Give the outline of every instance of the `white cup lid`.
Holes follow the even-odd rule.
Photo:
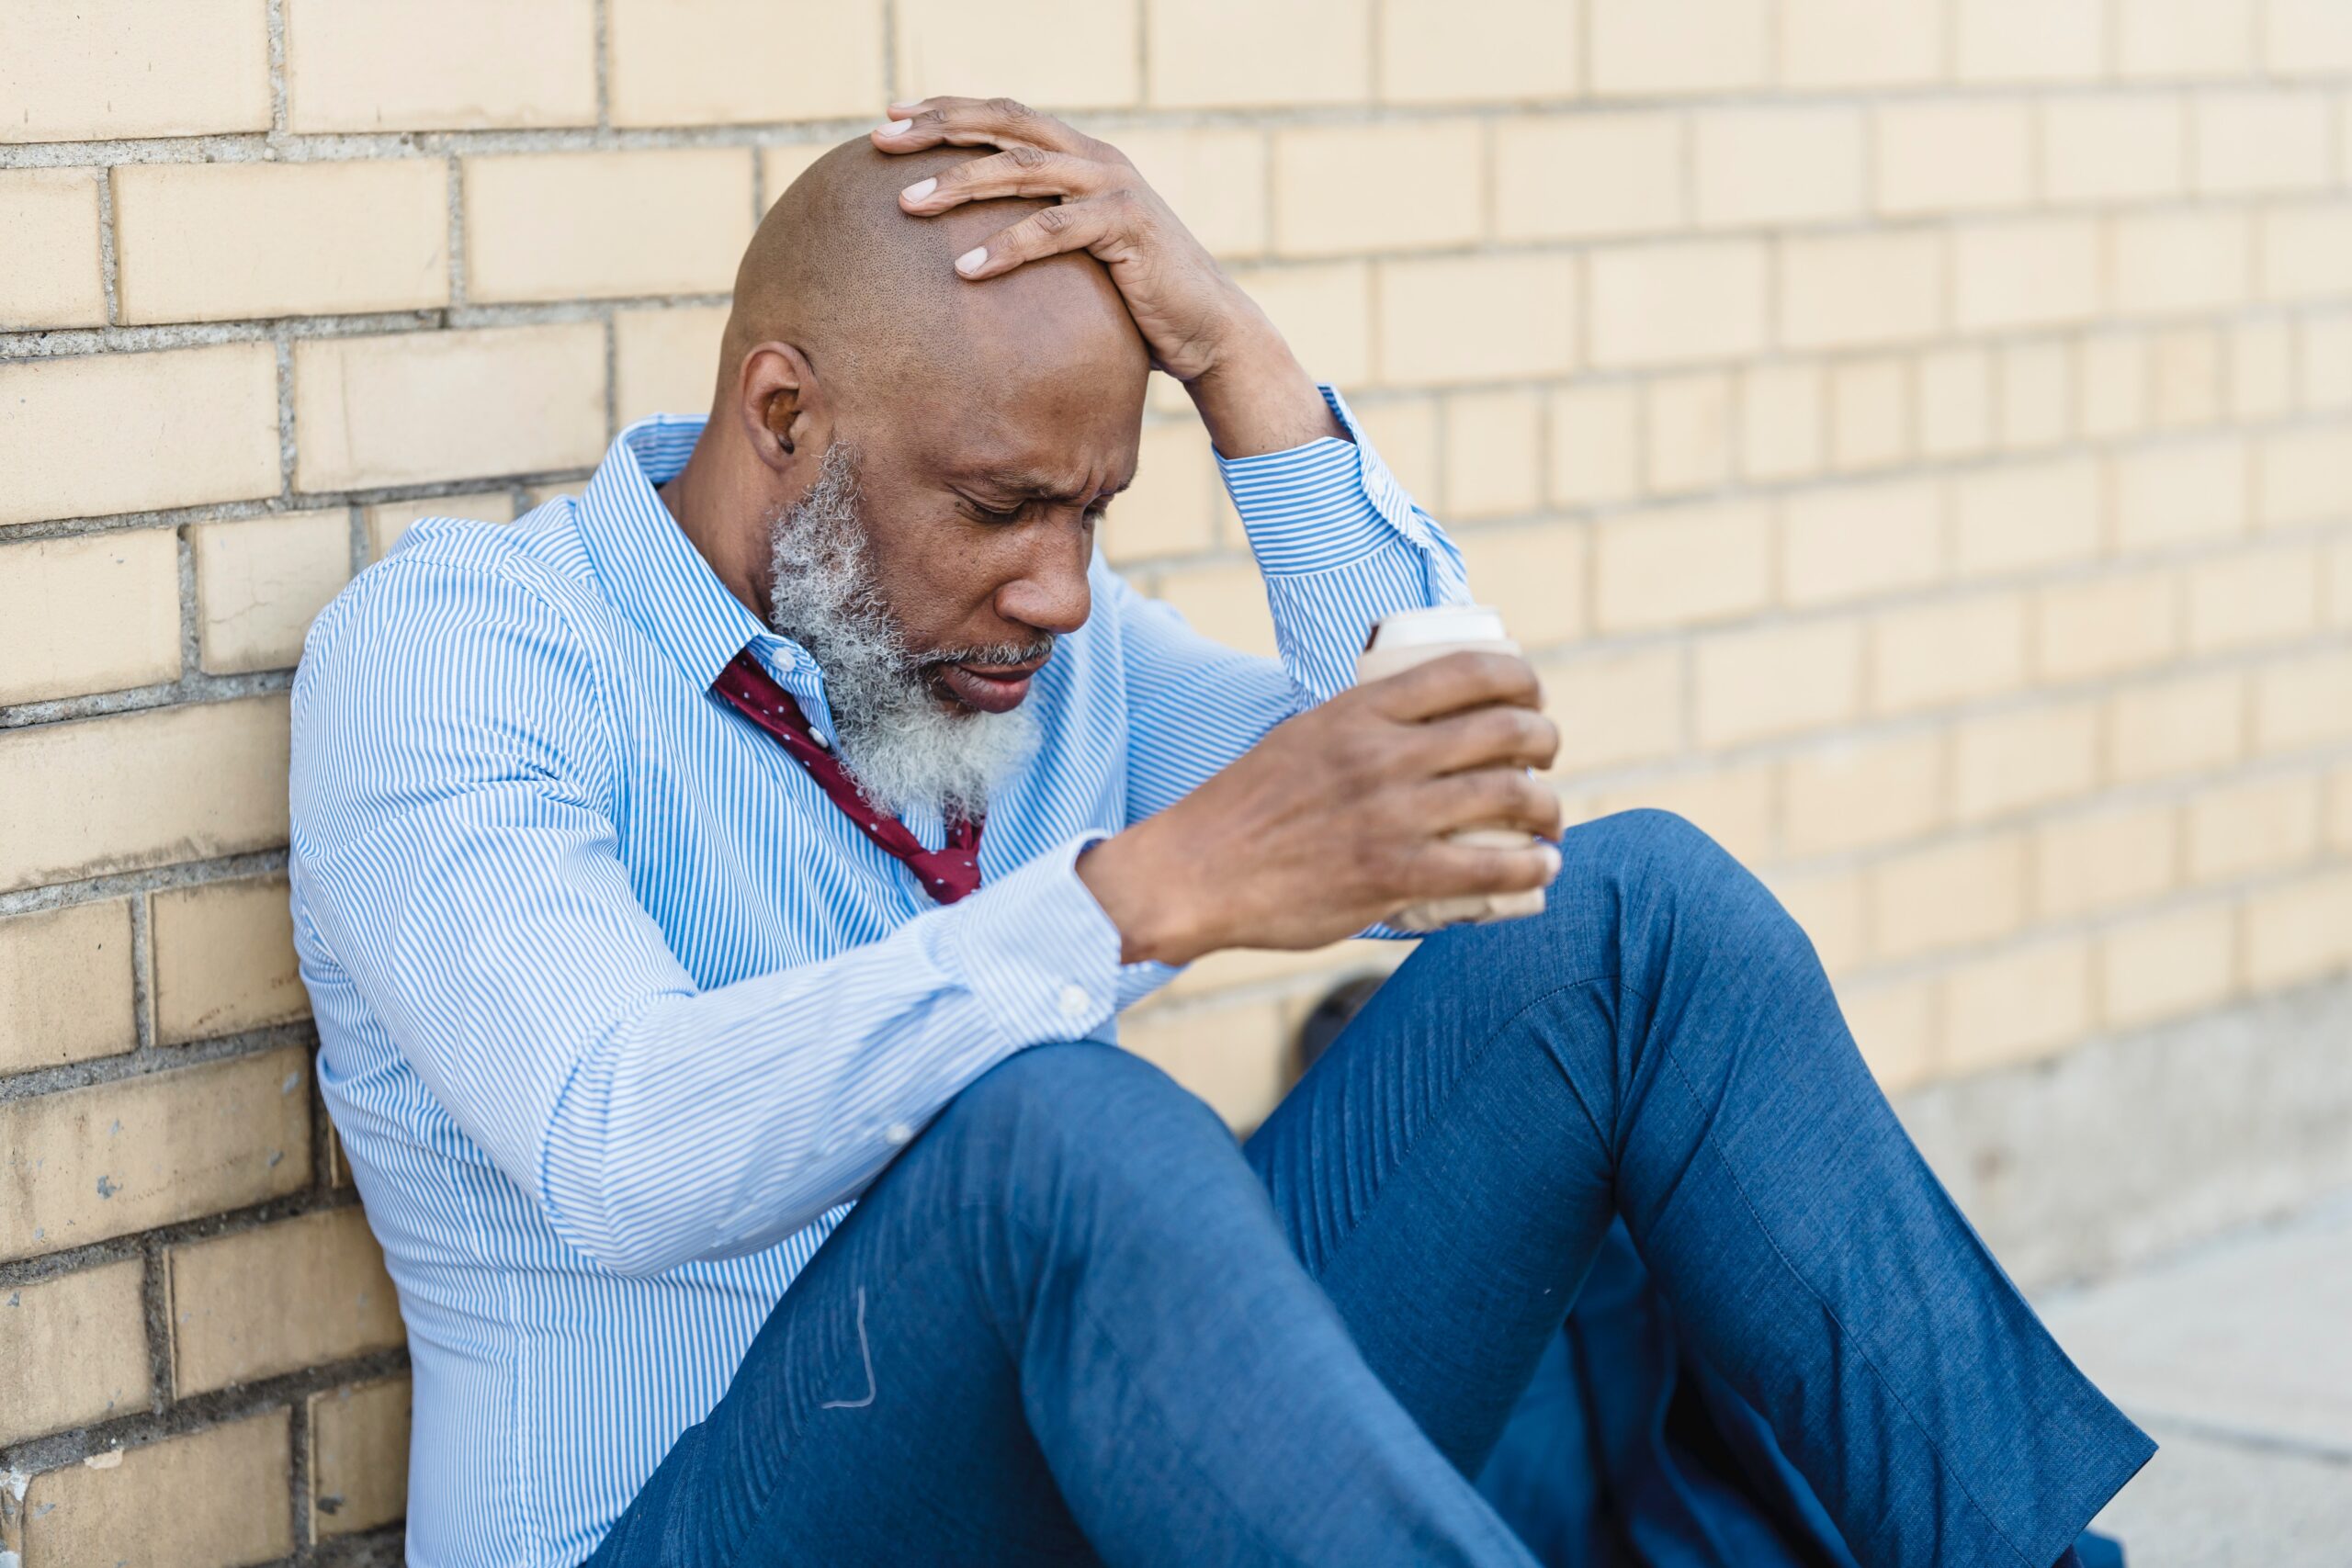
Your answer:
[[[1499,614],[1490,607],[1477,604],[1450,604],[1396,612],[1381,619],[1374,626],[1365,647],[1391,648],[1508,640],[1508,635]]]

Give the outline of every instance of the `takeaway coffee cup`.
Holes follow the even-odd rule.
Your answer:
[[[1376,623],[1356,664],[1358,684],[1385,678],[1429,660],[1459,651],[1487,651],[1519,655],[1520,646],[1507,635],[1498,613],[1483,605],[1448,605],[1394,613]],[[1386,922],[1396,930],[1429,932],[1454,923],[1492,921],[1539,913],[1545,908],[1543,888],[1519,893],[1444,898],[1409,907]],[[1468,829],[1451,835],[1456,842],[1517,848],[1532,842],[1529,834],[1510,829]]]

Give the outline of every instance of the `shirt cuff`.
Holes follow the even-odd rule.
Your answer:
[[[1074,870],[1079,854],[1109,834],[1098,831],[1078,834],[990,886],[986,896],[959,906],[952,946],[964,982],[1014,1050],[1049,1041],[1110,1037],[1110,1023],[1117,1011],[1166,983],[1177,971],[1164,964],[1120,963],[1122,940],[1116,927]]]
[[[1234,458],[1216,455],[1222,476],[1262,570],[1268,576],[1306,574],[1346,566],[1402,539],[1421,549],[1434,548],[1435,534],[1378,455],[1340,393],[1328,383],[1317,388],[1350,439],[1327,437],[1280,452]]]

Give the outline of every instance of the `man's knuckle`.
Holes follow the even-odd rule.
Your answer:
[[[1012,164],[1023,170],[1035,170],[1053,161],[1053,155],[1047,149],[1023,144],[1004,150],[1001,155]]]
[[[1035,112],[1026,104],[1009,96],[999,96],[989,98],[986,104],[990,112],[1002,118],[1010,120],[1019,120],[1031,117]]]

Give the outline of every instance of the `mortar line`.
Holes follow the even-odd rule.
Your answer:
[[[116,215],[111,168],[94,169],[98,209],[98,243],[105,318],[107,328],[119,326],[122,321],[119,299],[119,268],[116,237]],[[0,334],[0,344],[4,344],[7,334]]]

